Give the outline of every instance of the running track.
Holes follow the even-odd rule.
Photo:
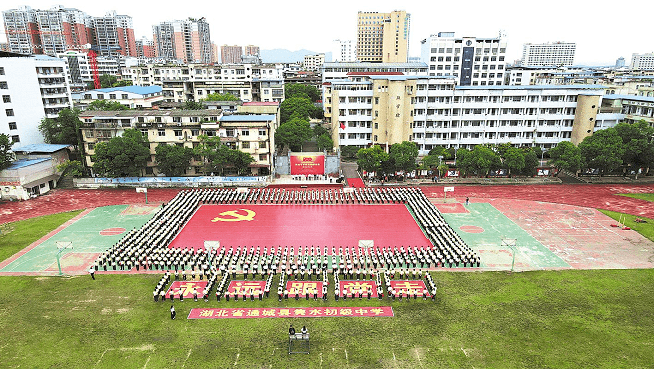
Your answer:
[[[654,218],[654,207],[651,202],[615,195],[619,193],[654,193],[654,184],[640,185],[515,185],[493,186],[455,186],[454,197],[461,199],[469,196],[472,202],[476,198],[496,198],[517,199],[565,204],[591,208],[606,209],[650,218]],[[56,189],[45,195],[32,200],[20,202],[9,202],[0,204],[0,224],[56,213],[111,205],[130,204],[145,204],[144,194],[136,193],[134,189],[106,189],[96,190]],[[148,189],[148,203],[157,204],[169,201],[176,195],[179,189]],[[427,197],[443,197],[443,186],[421,186]]]

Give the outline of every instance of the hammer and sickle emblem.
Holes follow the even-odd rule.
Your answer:
[[[236,210],[232,210],[223,212],[218,215],[225,216],[229,218],[217,217],[211,220],[213,222],[224,221],[228,222],[239,221],[252,221],[256,213],[253,211],[246,209],[240,209]],[[244,210],[245,214],[239,212]]]

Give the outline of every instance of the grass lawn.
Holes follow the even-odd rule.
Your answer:
[[[654,361],[654,269],[639,270],[575,270],[514,273],[496,272],[434,272],[439,291],[436,303],[421,300],[406,302],[355,300],[323,302],[268,299],[261,302],[195,302],[191,299],[175,303],[179,318],[173,321],[169,317],[170,302],[154,303],[151,296],[160,275],[97,275],[95,282],[88,276],[68,278],[46,277],[0,277],[0,352],[3,368],[25,367],[76,368],[234,368],[457,368],[522,368],[551,367],[648,368]],[[194,307],[371,306],[391,304],[396,317],[378,318],[345,318],[186,320],[189,310]],[[286,331],[291,323],[296,327],[306,325],[311,333],[311,354],[288,355]]]
[[[622,196],[645,200],[647,201],[654,202],[654,193],[634,193],[632,194],[619,194]]]
[[[77,211],[67,212],[38,217],[16,222],[4,224],[0,227],[0,261],[5,260],[58,227],[59,226],[79,214],[81,210]]]
[[[624,225],[636,231],[645,237],[654,242],[654,219],[643,217],[638,217],[631,214],[628,214],[605,210],[597,209],[601,212],[617,221],[622,221]],[[646,223],[639,223],[635,222],[636,218],[642,219],[646,221]]]

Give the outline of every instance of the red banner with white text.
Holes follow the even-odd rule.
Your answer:
[[[291,171],[291,175],[323,175],[325,172],[325,158],[324,154],[301,153],[296,155],[292,154],[290,158]]]
[[[238,319],[259,318],[300,318],[323,317],[394,317],[393,308],[389,306],[380,306],[378,307],[342,307],[288,308],[195,308],[190,311],[188,319],[225,319],[234,318]]]

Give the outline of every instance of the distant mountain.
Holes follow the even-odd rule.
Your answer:
[[[262,62],[267,63],[285,63],[304,62],[304,56],[306,55],[319,54],[316,52],[304,49],[297,51],[292,51],[285,49],[274,49],[272,50],[260,50],[261,55],[260,55]],[[331,60],[331,53],[326,53],[326,60]]]

